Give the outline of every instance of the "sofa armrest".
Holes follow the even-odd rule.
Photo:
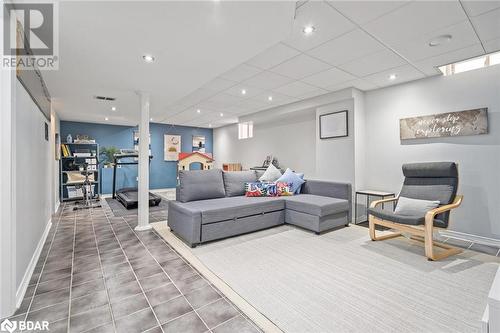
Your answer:
[[[179,236],[191,246],[193,246],[201,242],[201,212],[188,209],[181,203],[177,201],[168,201],[168,215],[167,222],[172,231]]]
[[[349,204],[349,221],[351,221],[352,215],[352,187],[350,183],[345,183],[329,181],[315,180],[307,180],[303,185],[301,193],[310,194],[348,200]]]

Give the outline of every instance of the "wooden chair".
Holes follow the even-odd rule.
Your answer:
[[[462,250],[433,240],[434,231],[448,228],[450,211],[455,208],[459,207],[463,199],[463,195],[457,195],[458,183],[458,171],[456,163],[450,162],[433,162],[431,163],[415,163],[403,165],[404,182],[398,198],[385,199],[372,202],[368,210],[369,218],[369,230],[370,236],[373,241],[383,240],[401,236],[404,232],[410,234],[412,239],[423,242],[425,246],[425,256],[430,260],[439,260],[462,252]],[[440,201],[440,206],[427,212],[424,216],[418,216],[398,215],[391,211],[380,209],[380,204],[398,200],[399,197],[404,197],[425,200]],[[376,224],[398,231],[389,234],[380,236],[376,235]],[[434,247],[443,249],[437,254]]]

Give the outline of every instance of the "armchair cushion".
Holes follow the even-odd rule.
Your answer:
[[[368,209],[368,213],[380,219],[402,224],[413,225],[421,225],[425,224],[425,217],[420,216],[404,215],[400,215],[388,210],[384,210],[380,207],[370,208]],[[434,219],[434,227],[446,228],[447,224],[442,220],[438,219]]]
[[[394,212],[399,215],[420,216],[424,216],[428,211],[438,207],[440,203],[439,201],[435,201],[415,199],[400,196],[397,202]]]

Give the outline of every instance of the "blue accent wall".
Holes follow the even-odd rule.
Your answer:
[[[192,152],[192,139],[193,135],[205,136],[206,153],[213,153],[213,130],[209,129],[154,123],[150,123],[151,143],[151,149],[153,158],[150,165],[150,189],[172,188],[176,186],[177,168],[177,161],[164,161],[164,134],[181,135],[181,148],[183,152]],[[68,134],[71,134],[74,139],[77,135],[87,135],[95,139],[98,144],[102,147],[114,146],[119,149],[133,149],[133,133],[138,127],[90,123],[61,121],[60,129],[61,137],[61,141],[64,143]],[[137,186],[136,178],[137,176],[137,165],[123,166],[117,170],[117,189],[124,187],[133,187]],[[112,193],[112,169],[101,168],[102,190],[103,195]]]

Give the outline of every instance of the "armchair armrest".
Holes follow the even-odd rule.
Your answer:
[[[425,221],[427,225],[428,221],[429,223],[433,223],[434,219],[435,216],[442,213],[449,211],[460,206],[463,200],[463,195],[456,195],[454,201],[450,204],[441,206],[431,210],[427,212],[425,216]]]
[[[370,205],[370,208],[374,208],[378,205],[384,203],[390,202],[398,200],[398,197],[393,197],[395,198],[389,198],[380,200],[372,201]]]

